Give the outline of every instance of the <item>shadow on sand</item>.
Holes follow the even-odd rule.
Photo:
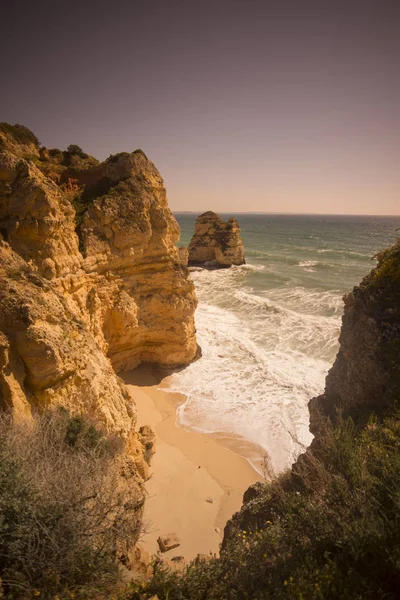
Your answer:
[[[174,373],[182,371],[185,367],[174,369],[163,369],[157,366],[148,364],[144,364],[131,371],[119,374],[120,376],[126,384],[146,387],[149,386],[159,385],[165,378]]]

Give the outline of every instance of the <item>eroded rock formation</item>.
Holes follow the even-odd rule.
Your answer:
[[[339,342],[340,348],[335,362],[326,379],[325,393],[309,401],[310,419],[310,429],[315,435],[318,431],[321,416],[327,416],[335,422],[339,413],[344,417],[351,416],[357,420],[363,415],[373,411],[380,413],[392,407],[400,392],[400,241],[392,247],[378,254],[378,264],[351,293],[345,297],[345,306]]]
[[[28,129],[0,124],[0,407],[11,409],[16,417],[29,416],[33,409],[61,404],[73,413],[83,413],[102,425],[105,430],[119,434],[125,441],[134,476],[139,483],[145,478],[152,449],[151,431],[135,432],[136,421],[134,404],[117,372],[134,368],[142,362],[171,367],[189,363],[197,354],[194,321],[194,311],[197,303],[192,282],[175,246],[180,230],[168,207],[163,180],[155,167],[141,151],[116,155],[100,163],[73,145],[65,152],[40,148],[37,139]]]
[[[195,224],[195,231],[188,248],[188,265],[200,265],[220,267],[229,267],[233,265],[240,265],[245,264],[244,252],[244,248],[240,233],[240,228],[239,224],[235,218],[231,218],[226,222],[217,214],[211,211],[208,211],[197,218]]]
[[[60,178],[64,181],[60,186],[44,175],[41,168],[43,160],[27,161],[7,152],[1,155],[0,178],[1,182],[0,231],[12,250],[25,260],[35,274],[49,280],[53,289],[63,294],[70,310],[75,312],[94,336],[99,346],[111,359],[117,371],[131,369],[144,362],[173,367],[191,362],[197,351],[193,315],[196,304],[194,288],[180,259],[175,243],[179,237],[180,230],[168,207],[163,181],[155,167],[142,152],[124,153],[111,157],[103,163],[84,169],[65,168]]]

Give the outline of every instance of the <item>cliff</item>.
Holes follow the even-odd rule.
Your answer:
[[[192,282],[188,278],[187,269],[182,265],[175,245],[181,231],[168,207],[163,180],[154,166],[142,152],[116,154],[97,166],[90,159],[88,168],[78,168],[56,163],[61,170],[56,177],[60,184],[43,174],[54,167],[54,161],[41,158],[24,160],[9,152],[1,155],[1,177],[0,232],[10,248],[26,261],[34,273],[51,283],[51,288],[63,294],[70,310],[79,316],[102,350],[108,355],[117,371],[132,369],[142,362],[174,367],[191,362],[197,353],[193,314],[197,304]],[[55,155],[55,151],[41,151],[41,157]]]
[[[117,372],[134,368],[142,362],[173,368],[188,363],[197,355],[194,320],[196,297],[186,267],[181,264],[175,244],[181,232],[169,209],[163,181],[156,168],[141,151],[118,154],[101,163],[74,145],[63,151],[40,148],[37,138],[24,127],[0,124],[0,408],[10,408],[16,418],[27,416],[39,408],[62,405],[73,414],[82,413],[102,425],[104,430],[118,434],[126,441],[126,457],[134,461],[133,478],[140,487],[147,474],[144,447],[149,437],[135,432],[136,421],[134,404]]]
[[[231,218],[226,222],[217,214],[211,211],[209,211],[197,217],[195,224],[195,231],[188,248],[188,265],[201,265],[221,267],[229,267],[233,265],[240,265],[245,264],[244,252],[244,248],[240,233],[240,226],[235,218]]]
[[[318,433],[322,417],[328,417],[335,424],[340,416],[344,418],[351,416],[358,422],[372,411],[379,414],[392,409],[400,394],[400,241],[392,247],[379,254],[377,266],[363,280],[344,300],[344,313],[339,341],[340,347],[335,362],[326,379],[325,393],[309,401],[310,421],[310,429],[314,434]]]

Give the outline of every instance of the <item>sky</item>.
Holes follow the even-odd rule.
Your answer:
[[[64,149],[73,142],[101,160],[113,153],[141,148],[153,160],[165,180],[170,206],[174,211],[271,212],[361,214],[400,214],[400,0],[78,0],[14,0],[2,6],[0,45],[0,121],[27,125],[45,146]]]

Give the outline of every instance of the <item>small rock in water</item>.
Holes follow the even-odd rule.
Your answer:
[[[180,546],[180,540],[176,533],[170,533],[163,536],[160,536],[157,540],[160,549],[163,553]]]
[[[214,501],[212,497],[207,497],[206,500],[206,502],[211,503],[215,502]]]

